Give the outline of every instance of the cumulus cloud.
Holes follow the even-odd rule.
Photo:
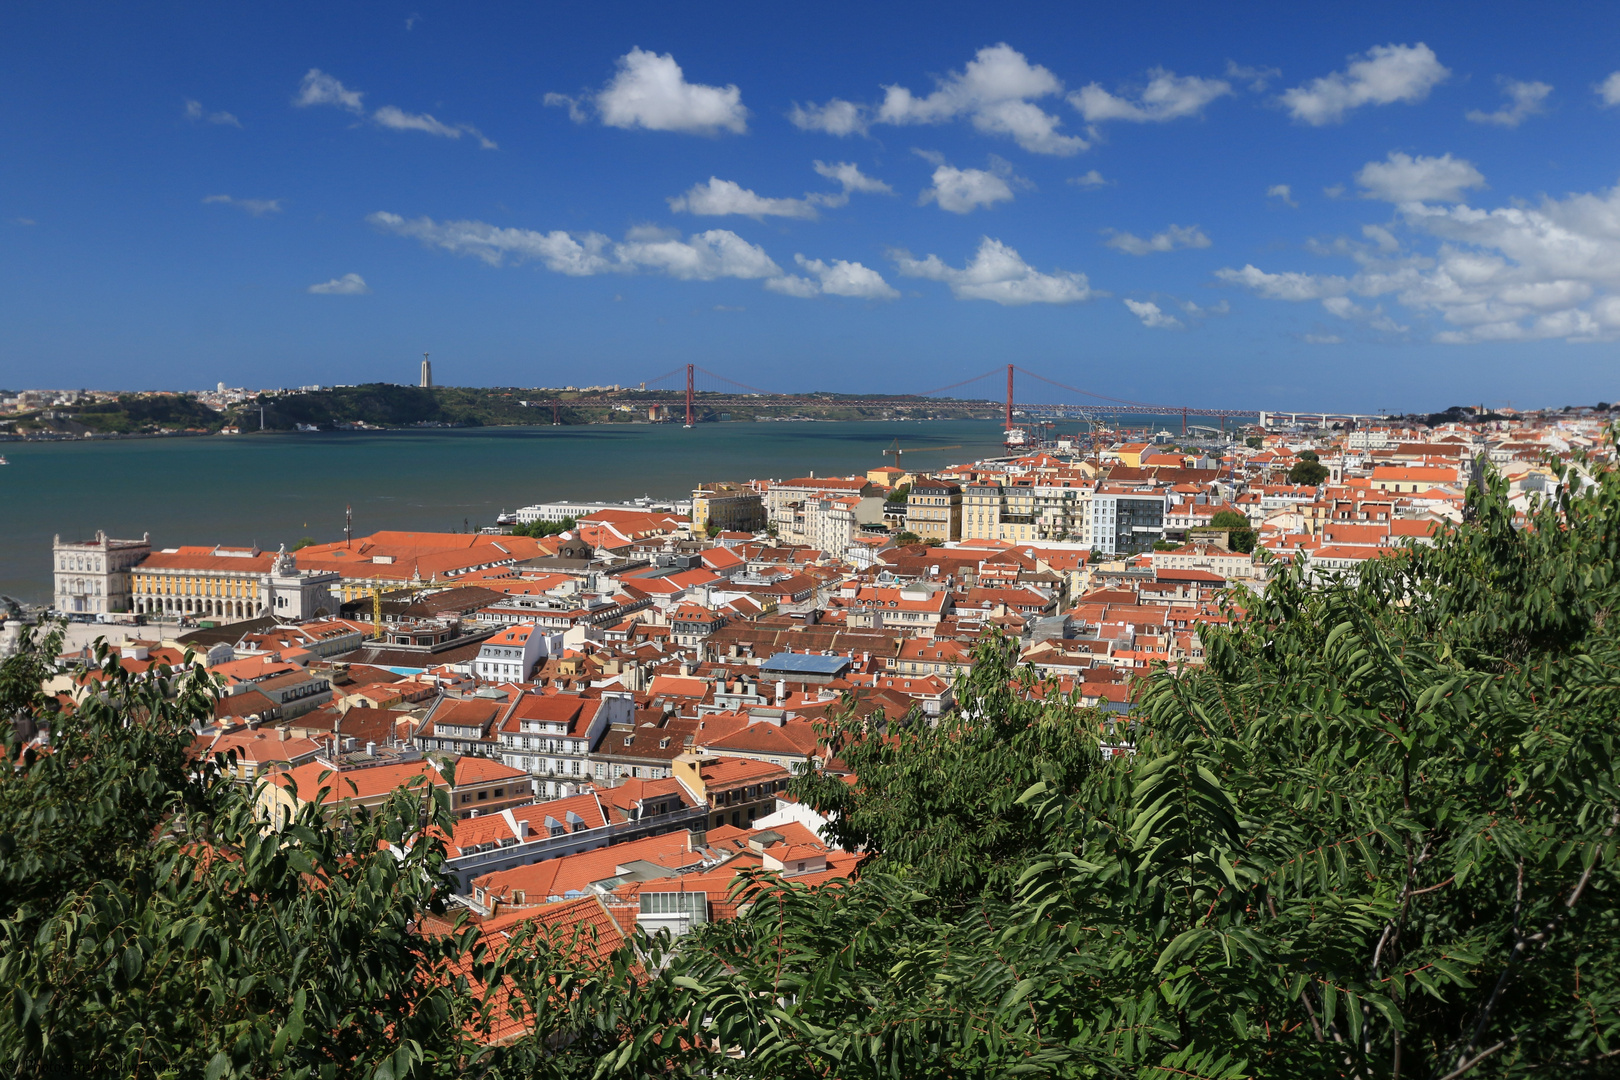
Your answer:
[[[1554,88],[1546,83],[1520,81],[1498,77],[1507,101],[1503,106],[1494,112],[1470,110],[1465,117],[1472,122],[1492,124],[1510,128],[1516,127],[1528,117],[1545,112],[1545,101]]]
[[[1370,104],[1413,103],[1423,100],[1434,86],[1451,75],[1427,45],[1421,42],[1415,45],[1390,44],[1371,48],[1363,55],[1351,56],[1346,70],[1315,79],[1304,85],[1287,90],[1282,95],[1282,101],[1296,120],[1318,126],[1341,121],[1353,109]]]
[[[332,105],[359,115],[364,115],[363,92],[348,89],[338,79],[313,67],[304,77],[294,101],[295,106],[306,107],[321,105]]]
[[[1620,70],[1608,76],[1604,81],[1596,86],[1595,90],[1604,106],[1609,107],[1620,105]]]
[[[708,281],[724,278],[767,280],[785,275],[765,251],[726,229],[713,229],[684,238],[679,232],[648,227],[629,230],[624,240],[616,242],[597,232],[573,233],[557,230],[551,232],[496,226],[480,221],[436,221],[427,217],[409,219],[387,212],[376,212],[366,220],[386,232],[419,240],[426,246],[479,259],[492,266],[535,259],[554,272],[581,277],[612,273],[651,273],[682,280]]]
[[[1151,328],[1179,329],[1184,327],[1180,320],[1166,313],[1154,302],[1124,299],[1123,303],[1131,312],[1139,318],[1144,326]]]
[[[1110,238],[1104,242],[1107,246],[1126,253],[1140,256],[1153,253],[1166,252],[1182,248],[1208,248],[1212,243],[1198,225],[1183,227],[1172,223],[1165,230],[1145,239],[1129,233],[1109,229],[1104,231]]]
[[[498,149],[497,144],[472,125],[463,123],[445,124],[428,114],[412,114],[392,105],[384,105],[370,114],[369,119],[378,126],[392,130],[417,131],[440,137],[460,139],[463,134],[472,135],[484,149]],[[363,101],[363,92],[349,89],[336,78],[317,69],[311,69],[304,77],[293,103],[300,107],[332,105],[362,117],[368,116]]]
[[[814,171],[825,178],[839,183],[846,195],[853,192],[892,194],[893,190],[887,183],[862,173],[856,164],[847,162],[827,163],[817,160],[813,162]]]
[[[201,103],[192,99],[187,99],[184,103],[184,115],[194,123],[205,123],[213,125],[243,127],[238,118],[229,112],[221,111],[210,112],[204,109]]]
[[[796,218],[816,218],[816,208],[804,199],[763,197],[735,182],[711,176],[707,184],[695,185],[685,193],[667,200],[672,211],[705,216],[743,215],[759,220],[769,216]]]
[[[728,230],[714,229],[684,237],[679,231],[648,226],[631,229],[620,242],[596,232],[541,231],[497,226],[479,221],[436,221],[427,217],[410,219],[388,212],[375,212],[366,221],[386,232],[418,240],[428,247],[476,258],[492,266],[536,260],[553,272],[576,277],[616,274],[648,273],[685,281],[756,280],[772,291],[805,298],[823,295],[888,300],[900,296],[876,271],[856,261],[808,259],[801,254],[794,257],[804,274],[788,274],[762,249]]]
[[[986,236],[972,259],[961,269],[950,266],[933,253],[919,261],[903,250],[892,253],[899,271],[904,276],[945,282],[958,299],[988,300],[1006,306],[1020,306],[1035,303],[1067,304],[1081,302],[1103,294],[1091,289],[1086,274],[1066,271],[1041,273],[1026,263],[1015,249]]]
[[[858,262],[833,259],[830,263],[796,254],[795,263],[812,276],[786,275],[766,281],[765,288],[787,295],[806,298],[822,295],[833,295],[860,299],[889,300],[898,298],[900,293],[886,282],[878,272]]]
[[[1213,305],[1202,306],[1192,301],[1185,301],[1172,297],[1160,296],[1150,302],[1124,298],[1123,303],[1147,328],[1172,329],[1185,329],[1188,323],[1199,324],[1210,317],[1223,316],[1230,313],[1230,306],[1225,300]],[[1180,314],[1172,314],[1171,307]]]
[[[1385,162],[1368,162],[1356,175],[1357,183],[1365,189],[1364,197],[1396,203],[1458,200],[1464,190],[1486,186],[1484,177],[1473,164],[1448,153],[1439,157],[1412,157],[1402,152],[1390,152]]]
[[[1233,92],[1230,84],[1223,80],[1193,76],[1179,77],[1167,70],[1156,68],[1149,72],[1149,81],[1134,101],[1127,97],[1111,94],[1098,83],[1089,84],[1069,96],[1070,103],[1091,123],[1113,120],[1136,122],[1161,122],[1199,114],[1210,101]]]
[[[1111,181],[1106,180],[1098,170],[1092,169],[1082,175],[1070,178],[1065,182],[1083,189],[1089,189],[1109,185]]]
[[[821,192],[807,193],[803,199],[764,197],[732,181],[711,177],[707,183],[695,185],[685,193],[667,200],[673,211],[709,216],[743,215],[759,220],[769,216],[808,219],[817,218],[817,207],[837,207],[846,205],[852,192],[875,193],[892,193],[892,189],[885,183],[862,173],[854,163],[844,162],[829,164],[817,160],[813,165],[818,174],[839,183],[841,190],[835,193]]]
[[[1288,206],[1296,208],[1300,205],[1292,196],[1291,186],[1287,184],[1276,184],[1268,188],[1266,194],[1267,198],[1273,198]]]
[[[884,86],[885,97],[875,111],[875,122],[896,125],[941,123],[965,116],[981,133],[1011,137],[1021,148],[1034,153],[1069,156],[1089,147],[1081,137],[1060,133],[1061,119],[1032,103],[1036,100],[1062,93],[1063,83],[1044,66],[1030,64],[1023,54],[1004,43],[980,49],[962,72],[953,72],[938,80],[935,92],[922,97],[899,85]]]
[[[308,286],[307,293],[323,295],[360,295],[370,293],[370,289],[362,277],[356,273],[347,273],[341,277],[332,279],[326,282]]]
[[[252,216],[259,217],[274,213],[279,213],[282,209],[280,199],[238,199],[226,194],[208,195],[201,200],[203,204],[215,204],[231,206],[242,210]]]
[[[1269,273],[1251,265],[1218,271],[1217,278],[1271,299],[1321,302],[1329,312],[1386,331],[1401,327],[1378,307],[1355,302],[1390,300],[1416,315],[1438,317],[1447,326],[1432,337],[1443,344],[1560,339],[1576,342],[1620,339],[1620,187],[1603,191],[1543,199],[1538,206],[1514,205],[1493,209],[1412,202],[1400,204],[1394,227],[1406,233],[1406,242],[1385,226],[1363,232],[1372,243],[1341,242],[1318,249],[1348,257],[1358,265],[1354,274]]]
[[[1228,60],[1225,74],[1228,78],[1249,84],[1248,89],[1254,92],[1261,92],[1267,89],[1271,80],[1282,76],[1280,69],[1273,67],[1260,67],[1240,65],[1233,61]]]
[[[788,115],[791,122],[802,130],[820,131],[837,136],[847,136],[853,134],[866,134],[870,123],[869,111],[866,106],[835,98],[822,105],[809,104],[803,105],[795,104]]]
[[[594,113],[607,126],[712,135],[727,131],[745,134],[748,111],[741,103],[739,88],[734,84],[721,87],[688,82],[672,54],[659,54],[637,47],[618,59],[616,74],[602,90],[577,98],[555,93],[545,95],[546,105],[567,106],[575,122],[587,122]]]
[[[383,106],[375,111],[372,117],[380,126],[395,130],[412,130],[443,137],[458,139],[465,133],[471,135],[486,149],[498,149],[497,145],[476,128],[468,124],[446,125],[429,114],[411,114],[392,106]]]
[[[992,170],[959,169],[937,159],[937,155],[928,155],[935,160],[937,166],[932,175],[933,186],[923,191],[919,198],[919,206],[936,201],[941,209],[952,213],[965,214],[980,206],[989,206],[1001,201],[1009,201],[1014,198],[1012,184],[1020,182],[1005,162],[993,159]]]

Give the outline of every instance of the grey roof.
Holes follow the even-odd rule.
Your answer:
[[[826,656],[810,654],[784,652],[775,654],[761,666],[762,673],[816,674],[830,676],[838,675],[850,666],[852,660],[846,656]]]

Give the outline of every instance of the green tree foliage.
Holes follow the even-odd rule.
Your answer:
[[[1231,550],[1242,553],[1252,553],[1256,545],[1257,535],[1246,516],[1234,510],[1224,509],[1212,516],[1211,528],[1227,530]]]
[[[833,816],[832,833],[842,848],[870,853],[869,869],[906,875],[929,895],[962,904],[986,894],[1008,898],[1018,876],[1035,855],[1063,846],[1063,835],[1051,832],[1017,797],[1044,776],[1061,790],[1072,794],[1095,767],[1098,714],[1053,697],[1030,669],[1015,671],[1016,643],[996,633],[976,647],[972,671],[954,686],[959,708],[933,726],[915,715],[912,722],[881,731],[857,715],[833,723],[826,734],[831,748],[861,780],[857,786],[814,772],[795,781],[795,794]]]
[[[1,781],[0,1052],[14,1075],[134,1075],[844,1078],[1009,1077],[1611,1077],[1620,1061],[1620,684],[1619,473],[1578,460],[1565,485],[1518,523],[1500,479],[1469,493],[1465,524],[1364,566],[1355,578],[1319,578],[1308,565],[1281,567],[1263,595],[1244,595],[1245,618],[1202,630],[1207,666],[1146,678],[1126,719],[1048,697],[1003,640],[983,644],[973,673],[958,683],[962,712],[936,726],[839,719],[827,731],[857,782],[812,773],[797,793],[832,814],[835,836],[869,852],[858,879],[818,889],[759,872],[741,880],[739,917],[701,926],[677,943],[643,937],[591,967],[558,936],[519,933],[503,957],[480,951],[470,935],[410,933],[444,899],[434,872],[443,854],[419,823],[446,822],[443,798],[405,791],[377,815],[306,816],[266,835],[242,792],[208,768],[185,770],[171,748],[209,701],[195,674],[139,685],[105,662],[106,695],[58,722],[54,754],[24,757]],[[0,670],[7,712],[43,710],[37,654]],[[527,1012],[533,1034],[480,1050],[475,1035],[512,1009]],[[380,848],[413,839],[404,862]],[[1128,734],[1135,753],[1104,754]]]
[[[573,530],[577,524],[577,520],[572,517],[566,517],[557,521],[549,521],[537,520],[526,525],[520,524],[513,526],[511,530],[512,535],[526,536],[536,538],[549,537]]]
[[[889,493],[885,501],[890,504],[895,504],[903,506],[907,503],[911,486],[910,484],[902,484]]]
[[[895,540],[897,544],[904,546],[922,543],[922,538],[917,534],[908,530],[903,530],[895,535]]]
[[[1252,449],[1258,450],[1263,448],[1264,444],[1263,436],[1250,436],[1245,439],[1245,445]]]
[[[1314,451],[1301,451],[1299,459],[1290,469],[1288,475],[1290,483],[1298,485],[1317,486],[1329,477],[1329,469],[1321,464]]]
[[[11,1076],[402,1076],[442,1071],[477,1048],[462,1031],[477,1011],[477,998],[431,972],[463,950],[462,938],[425,938],[414,929],[423,914],[444,909],[437,873],[443,846],[423,838],[400,859],[391,850],[427,820],[450,821],[444,792],[401,791],[382,813],[347,812],[328,823],[313,806],[269,834],[248,790],[226,779],[216,762],[191,762],[192,724],[212,714],[215,686],[199,668],[135,680],[104,650],[96,673],[103,689],[66,714],[27,688],[53,651],[47,647],[6,661],[0,712],[49,724],[50,750],[7,748],[18,767],[0,774],[0,983],[9,999],[0,1017],[0,1058]]]
[[[1231,629],[1206,629],[1207,668],[1153,676],[1138,703],[1144,730],[1134,755],[1066,775],[1052,766],[1007,806],[974,771],[1018,781],[997,749],[957,761],[939,747],[866,773],[850,795],[805,792],[852,815],[837,827],[871,837],[875,856],[863,879],[834,898],[755,882],[748,918],[708,930],[714,965],[692,975],[712,995],[717,1018],[763,996],[782,1001],[747,1048],[778,1075],[921,1076],[1061,1075],[1379,1077],[1611,1076],[1620,1050],[1620,878],[1615,868],[1620,789],[1614,716],[1619,703],[1620,640],[1606,623],[1620,607],[1620,476],[1604,472],[1582,496],[1562,491],[1518,531],[1501,483],[1469,497],[1471,524],[1364,569],[1359,580],[1319,582],[1287,570]],[[890,829],[855,828],[886,803],[899,822],[920,790],[988,833],[1052,838],[1009,853],[1023,868],[1006,900],[992,888],[964,907],[960,899],[999,874],[947,861],[949,854]],[[993,867],[999,851],[954,828],[943,839]],[[942,728],[947,742],[976,736]]]
[[[116,399],[82,405],[71,411],[71,419],[98,433],[123,434],[155,431],[160,429],[175,430],[191,429],[208,431],[217,430],[223,423],[223,417],[190,394],[120,394]]]

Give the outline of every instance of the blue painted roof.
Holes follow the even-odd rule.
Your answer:
[[[813,674],[832,676],[839,674],[852,664],[848,656],[828,656],[782,652],[774,655],[762,665],[761,672],[771,672]]]

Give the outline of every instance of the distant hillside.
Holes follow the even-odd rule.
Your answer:
[[[270,430],[291,430],[300,424],[329,429],[345,424],[391,427],[420,425],[479,426],[546,424],[556,421],[565,424],[647,421],[650,407],[662,406],[666,418],[681,417],[685,403],[669,394],[627,391],[612,395],[537,389],[444,387],[424,388],[373,383],[279,396],[265,396],[237,407],[230,415],[246,431],[258,430],[260,405],[264,408],[264,426]],[[704,422],[790,416],[824,419],[871,419],[894,413],[896,408],[853,407],[842,403],[840,395],[827,395],[815,405],[771,406],[769,397],[761,397],[757,405],[715,407],[705,400],[715,395],[697,395],[697,419]],[[907,416],[991,417],[995,409],[983,404],[918,399],[897,408]],[[562,402],[555,412],[550,403],[553,399]]]
[[[122,394],[117,399],[75,406],[60,406],[18,418],[17,427],[20,431],[56,431],[78,435],[87,432],[99,434],[129,434],[192,430],[215,431],[223,424],[222,416],[190,394],[142,395]]]

